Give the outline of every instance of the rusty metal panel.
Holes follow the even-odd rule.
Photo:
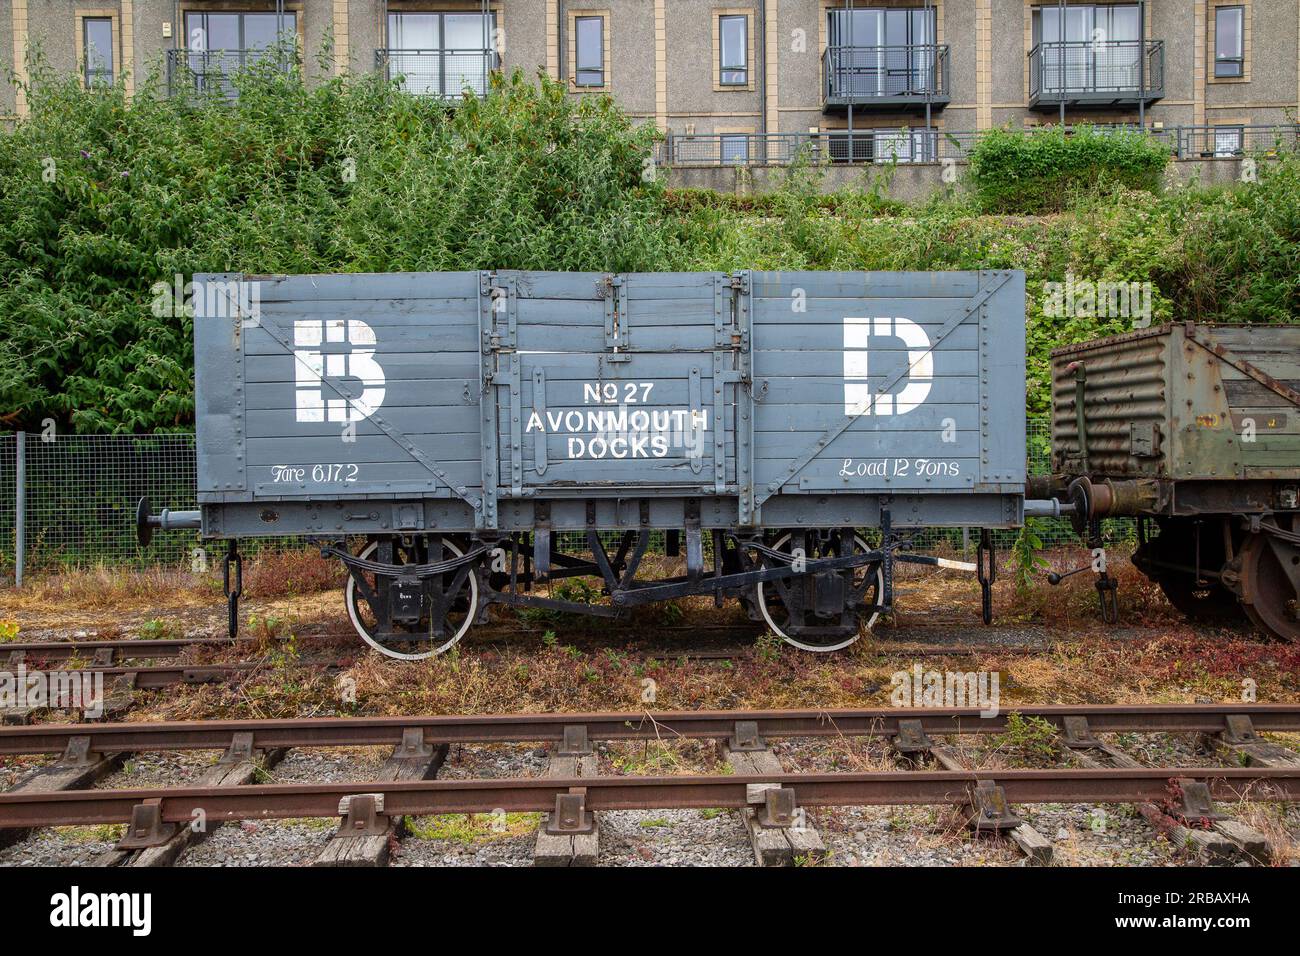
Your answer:
[[[1228,326],[1185,323],[1096,340],[1052,352],[1053,400],[1053,471],[1118,478],[1211,479],[1294,479],[1300,475],[1300,329],[1283,326]],[[1076,368],[1083,363],[1086,466],[1077,428]]]
[[[1053,404],[1052,425],[1053,471],[1075,473],[1084,470],[1078,432],[1075,365],[1082,363],[1086,374],[1084,406],[1088,472],[1119,477],[1161,477],[1167,473],[1168,420],[1168,329],[1161,329],[1150,332],[1119,336],[1056,350],[1052,353]]]

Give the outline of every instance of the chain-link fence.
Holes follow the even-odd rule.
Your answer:
[[[194,436],[188,433],[163,433],[140,435],[66,435],[30,433],[23,435],[6,434],[0,447],[0,488],[5,504],[0,509],[0,525],[10,557],[6,570],[13,574],[16,548],[14,521],[18,501],[14,478],[19,465],[23,473],[22,495],[24,566],[28,574],[61,567],[95,564],[141,564],[176,563],[193,547],[194,535],[160,534],[147,553],[138,548],[135,538],[134,507],[137,499],[147,495],[157,506],[194,507],[196,475]]]
[[[21,462],[23,472],[24,568],[27,574],[95,564],[142,566],[188,562],[197,543],[196,532],[156,532],[149,550],[137,547],[133,509],[139,497],[149,496],[155,511],[160,508],[195,509],[196,465],[194,435],[186,433],[52,436],[5,433],[0,434],[0,578],[12,583],[16,570],[17,471]],[[1027,420],[1027,462],[1030,474],[1046,474],[1050,468],[1050,421],[1044,416]],[[919,548],[963,550],[973,546],[979,538],[975,529],[930,529],[913,537]],[[1036,520],[1032,526],[1046,546],[1078,543],[1068,521],[1061,519]],[[1108,521],[1107,537],[1115,541],[1133,536],[1132,522]],[[280,538],[250,544],[249,550],[303,543],[302,539]],[[1016,532],[995,532],[997,546],[1010,547]]]
[[[0,433],[0,581],[12,581],[15,572],[16,536],[15,522],[16,512],[15,472],[16,466],[16,436],[12,433]]]

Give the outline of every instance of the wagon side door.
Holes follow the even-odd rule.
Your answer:
[[[734,410],[735,358],[741,344],[733,339],[733,291],[729,277],[711,274],[631,274],[500,272],[490,276],[483,320],[484,375],[491,380],[490,422],[483,431],[498,447],[487,450],[498,472],[483,479],[505,498],[531,497],[539,493],[596,496],[657,489],[690,495],[735,488]]]

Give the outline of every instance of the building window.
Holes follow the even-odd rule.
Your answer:
[[[719,17],[719,54],[720,84],[724,86],[748,86],[748,15],[725,15]]]
[[[828,42],[832,82],[838,94],[858,96],[895,96],[923,93],[934,85],[937,33],[937,10],[918,7],[834,9],[828,11]]]
[[[188,49],[194,53],[239,53],[245,51],[262,51],[276,46],[281,36],[285,44],[292,44],[296,35],[296,13],[286,11],[281,15],[271,12],[225,13],[201,13],[187,12],[185,16]]]
[[[287,53],[296,41],[296,14],[292,12],[221,12],[209,13],[185,12],[185,60],[196,90],[217,92],[231,99],[238,95],[229,75],[261,61],[281,62],[281,68],[287,69]]]
[[[1033,11],[1033,47],[1040,54],[1036,68],[1041,71],[1041,90],[1054,93],[1118,91],[1138,88],[1142,64],[1140,13],[1138,4],[1070,4],[1065,7],[1063,20],[1059,6],[1036,7]]]
[[[599,16],[577,16],[574,21],[576,49],[575,64],[575,85],[581,87],[600,87],[605,85],[604,54],[604,18]]]
[[[458,98],[467,89],[480,97],[487,93],[489,72],[497,66],[497,53],[492,48],[496,26],[496,14],[491,12],[486,19],[480,12],[452,13],[389,13],[387,23],[387,64],[390,77],[399,78],[400,87],[409,93],[447,98]]]
[[[1239,78],[1244,76],[1244,31],[1245,11],[1243,6],[1224,6],[1215,9],[1215,69],[1214,73],[1215,77]]]
[[[87,88],[98,85],[111,85],[114,81],[113,28],[112,19],[108,17],[85,17],[83,21],[84,81]]]

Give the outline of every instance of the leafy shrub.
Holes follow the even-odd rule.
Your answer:
[[[970,155],[970,179],[981,206],[989,212],[1041,213],[1062,210],[1073,195],[1102,186],[1115,185],[1154,192],[1158,190],[1171,155],[1167,147],[1136,130],[1109,131],[1083,125],[1068,135],[1053,129],[1029,132],[1006,129],[990,131],[978,140]]]
[[[189,426],[193,413],[190,318],[154,315],[152,286],[199,272],[287,273],[499,269],[648,271],[669,265],[661,226],[662,186],[642,174],[656,131],[636,126],[605,97],[571,99],[557,82],[498,77],[485,100],[468,97],[454,107],[402,93],[374,75],[307,87],[299,74],[255,69],[235,78],[239,97],[162,96],[157,76],[146,78],[129,104],[122,86],[87,93],[74,77],[57,77],[38,67],[30,93],[31,117],[0,136],[0,410],[13,424],[34,427],[48,414],[83,431],[136,431]]]
[[[1294,322],[1300,308],[1300,162],[1293,154],[1260,165],[1257,182],[1156,191],[1168,157],[1162,147],[1133,135],[1081,130],[1072,137],[995,132],[980,143],[968,174],[971,192],[949,191],[907,208],[884,197],[878,170],[867,169],[858,188],[822,194],[823,168],[797,163],[774,193],[746,198],[668,189],[644,172],[656,132],[634,124],[606,97],[571,98],[549,79],[497,78],[488,98],[448,106],[402,93],[376,77],[332,78],[308,89],[300,74],[256,70],[237,78],[238,101],[162,97],[158,77],[142,77],[130,103],[121,88],[90,92],[35,65],[30,118],[0,135],[0,426],[35,429],[47,415],[80,431],[139,431],[193,427],[191,319],[152,314],[152,285],[201,272],[289,273],[513,268],[597,271],[792,269],[875,270],[1023,269],[1027,275],[1027,405],[1038,414],[1050,405],[1049,351],[1057,346],[1133,329],[1133,317],[1050,314],[1044,284],[1069,278],[1152,284],[1152,324],[1168,320]],[[1065,215],[989,215],[985,209],[1057,209],[1068,198]]]

